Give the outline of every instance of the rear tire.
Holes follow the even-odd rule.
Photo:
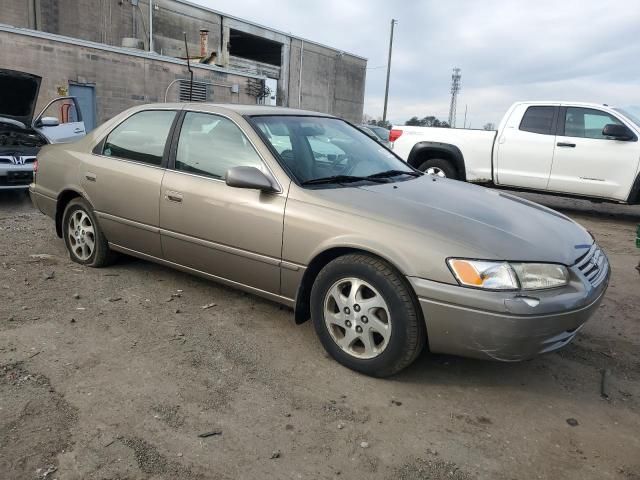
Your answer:
[[[87,201],[81,198],[75,198],[69,202],[63,214],[62,231],[64,241],[72,261],[84,265],[97,268],[107,266],[112,262],[114,255],[110,249],[91,206]]]
[[[426,342],[426,329],[416,297],[406,279],[384,260],[365,254],[350,254],[335,259],[323,268],[314,282],[311,293],[311,315],[315,330],[326,351],[341,364],[353,370],[375,377],[386,377],[401,371],[413,362],[421,352]]]
[[[436,158],[431,159],[427,160],[420,165],[419,170],[424,172],[435,176],[457,180],[459,177],[457,170],[453,164],[449,160]]]

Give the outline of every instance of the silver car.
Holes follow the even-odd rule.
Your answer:
[[[40,147],[49,143],[59,143],[73,141],[85,135],[85,128],[77,101],[74,97],[59,97],[48,103],[38,116],[34,116],[42,77],[29,73],[10,70],[0,68],[0,141],[0,190],[9,189],[27,189],[33,178],[34,161]]]
[[[30,190],[34,204],[53,219],[73,261],[96,267],[108,265],[114,251],[137,256],[248,291],[292,307],[298,324],[310,318],[324,347],[336,360],[352,369],[374,376],[389,376],[408,366],[428,344],[429,351],[505,361],[522,360],[566,346],[598,307],[608,285],[610,268],[606,256],[583,227],[557,212],[503,192],[422,174],[401,161],[395,154],[343,120],[314,112],[259,106],[192,104],[158,104],[129,109],[74,144],[43,147],[38,157],[39,168]]]

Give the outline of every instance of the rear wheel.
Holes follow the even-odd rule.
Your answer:
[[[312,288],[311,297],[311,310],[314,327],[326,351],[344,366],[371,376],[383,377],[395,374],[412,363],[424,347],[426,336],[424,324],[414,295],[406,281],[393,267],[383,260],[364,254],[350,254],[333,260],[320,272]]]
[[[450,161],[445,159],[434,158],[425,161],[420,165],[419,169],[425,173],[435,176],[443,178],[457,179],[459,178],[457,170],[454,166]]]
[[[82,198],[76,198],[71,200],[64,211],[62,229],[63,237],[71,258],[74,262],[93,267],[102,267],[111,263],[113,255],[109,248],[108,243],[101,230],[90,204]]]

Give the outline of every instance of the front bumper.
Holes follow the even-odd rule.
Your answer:
[[[33,164],[18,165],[4,164],[0,164],[0,190],[15,189],[25,189],[29,188],[29,184],[33,181]]]
[[[503,361],[520,361],[564,347],[573,340],[579,330],[598,308],[607,288],[610,274],[610,268],[606,257],[602,255],[600,279],[589,281],[578,267],[570,267],[571,282],[565,287],[557,289],[523,292],[492,292],[440,283],[413,277],[408,278],[418,296],[426,324],[429,346],[432,352]]]

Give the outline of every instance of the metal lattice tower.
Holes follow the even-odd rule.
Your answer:
[[[461,89],[461,68],[454,68],[451,78],[451,101],[449,115],[449,125],[453,128],[455,128],[456,120],[457,96]]]

